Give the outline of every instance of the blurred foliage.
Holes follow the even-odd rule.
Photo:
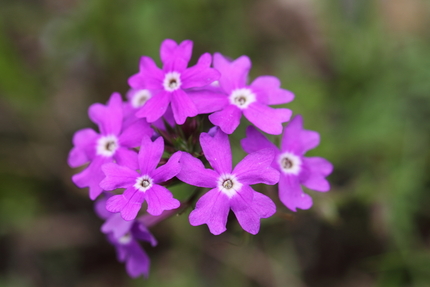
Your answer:
[[[197,0],[156,1],[48,0],[1,0],[0,8],[0,286],[363,286],[429,286],[430,278],[430,148],[430,4],[423,0],[306,0]],[[194,40],[193,62],[204,52],[220,52],[233,58],[246,54],[253,60],[252,78],[266,73],[281,78],[283,87],[293,91],[297,97],[288,107],[304,116],[306,128],[321,133],[321,145],[308,155],[327,157],[336,168],[331,176],[332,190],[325,194],[309,191],[315,202],[310,210],[293,213],[284,208],[279,208],[277,217],[263,220],[262,229],[256,237],[244,234],[232,219],[225,235],[212,236],[205,226],[193,227],[188,224],[187,214],[175,217],[152,228],[160,244],[154,249],[145,246],[152,260],[149,280],[128,278],[122,265],[116,262],[114,251],[99,231],[102,222],[95,217],[86,190],[79,190],[69,181],[73,172],[65,163],[73,134],[78,129],[93,125],[85,113],[92,102],[105,102],[113,91],[127,92],[127,77],[137,72],[139,56],[148,54],[159,63],[158,49],[162,39]],[[239,146],[234,146],[236,162],[243,156]],[[180,188],[175,192],[185,197],[186,190]],[[243,128],[235,140],[245,135]]]

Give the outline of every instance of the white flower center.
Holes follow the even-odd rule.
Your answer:
[[[143,89],[142,90],[138,90],[133,96],[131,103],[134,108],[138,108],[144,105],[151,97],[152,96],[149,90]]]
[[[278,157],[278,163],[280,167],[281,171],[282,171],[287,174],[292,174],[296,175],[300,173],[301,169],[301,166],[302,162],[300,157],[296,155],[289,152],[285,152]]]
[[[153,180],[148,175],[144,175],[142,176],[137,178],[135,183],[134,186],[136,189],[142,192],[145,192],[152,187],[153,183]]]
[[[117,137],[113,135],[109,135],[107,136],[103,136],[98,139],[97,144],[96,151],[97,155],[105,156],[106,157],[110,157],[114,155],[119,146]]]
[[[255,95],[250,89],[246,88],[240,88],[242,89],[237,89],[232,92],[229,97],[230,101],[231,104],[235,105],[241,109],[246,109],[252,103],[256,101],[256,97]]]
[[[181,84],[180,75],[178,72],[170,72],[166,74],[163,82],[163,86],[165,90],[171,92],[176,90],[180,88]]]
[[[119,243],[123,245],[130,243],[132,239],[132,237],[130,233],[126,233],[125,235],[121,236],[118,240]]]
[[[225,194],[230,198],[234,196],[241,189],[242,185],[237,179],[235,175],[231,174],[222,174],[218,179],[218,189]]]

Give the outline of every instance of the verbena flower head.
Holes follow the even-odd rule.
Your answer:
[[[179,163],[181,156],[181,152],[177,152],[171,156],[166,164],[157,168],[164,150],[164,142],[162,137],[157,138],[153,143],[148,136],[144,136],[142,142],[138,156],[138,168],[132,168],[112,163],[106,164],[102,167],[106,177],[99,185],[105,190],[113,190],[119,188],[127,188],[122,195],[115,195],[108,199],[106,207],[109,212],[120,212],[123,220],[134,220],[141,207],[142,203],[146,200],[148,207],[147,212],[152,215],[159,215],[165,210],[170,210],[180,207],[180,202],[176,199],[174,199],[170,191],[159,184],[163,183],[177,175],[181,167]]]
[[[251,60],[246,56],[242,56],[231,62],[218,53],[214,54],[214,66],[221,74],[219,81],[219,89],[213,88],[209,91],[204,91],[191,96],[197,106],[199,113],[214,113],[209,116],[209,120],[215,125],[220,127],[222,131],[228,134],[232,134],[239,125],[242,114],[252,123],[261,130],[270,134],[282,134],[282,123],[289,121],[292,111],[284,108],[274,109],[268,105],[277,105],[287,103],[293,100],[294,96],[291,92],[280,88],[280,82],[276,77],[270,76],[261,76],[257,78],[248,86],[247,81],[248,73],[251,67]]]
[[[106,105],[95,103],[89,109],[89,118],[99,126],[100,134],[89,128],[76,132],[73,139],[74,147],[69,154],[68,162],[71,167],[78,167],[89,162],[88,167],[81,172],[72,177],[73,182],[79,187],[89,187],[89,195],[93,201],[102,191],[99,185],[100,181],[105,177],[101,169],[102,165],[114,161],[118,164],[133,167],[137,167],[136,152],[130,149],[138,146],[143,135],[152,135],[153,131],[145,120],[141,119],[134,122],[124,129],[122,128],[123,124],[123,104],[120,94],[114,92]]]
[[[117,253],[118,261],[122,262],[126,264],[126,270],[129,275],[134,278],[138,277],[142,275],[146,277],[148,276],[150,264],[150,259],[138,242],[139,241],[149,242],[153,246],[157,246],[157,241],[142,222],[137,220],[129,221],[123,220],[120,215],[108,212],[105,207],[107,198],[112,195],[108,195],[107,197],[96,202],[96,212],[99,216],[101,218],[107,221],[102,225],[101,230],[107,237],[111,244],[115,246]]]
[[[251,153],[263,149],[269,148],[275,151],[276,153],[272,166],[280,171],[279,190],[279,197],[281,201],[285,206],[295,212],[297,208],[304,209],[309,209],[312,205],[312,198],[303,192],[301,185],[313,190],[324,192],[329,190],[330,186],[325,177],[331,173],[333,168],[331,163],[320,157],[304,157],[304,154],[309,150],[318,146],[320,140],[318,132],[304,130],[302,117],[297,114],[285,129],[282,138],[281,149],[279,149],[271,142],[253,127],[249,126],[246,132],[247,137],[241,141],[242,147],[246,152]]]
[[[139,73],[129,78],[129,84],[134,89],[146,90],[152,95],[137,113],[137,116],[146,118],[148,122],[153,122],[162,117],[170,105],[172,109],[174,118],[177,124],[183,124],[187,117],[195,117],[198,113],[197,109],[187,93],[187,89],[205,86],[217,80],[220,76],[219,72],[210,67],[212,58],[208,52],[202,55],[195,66],[187,68],[191,56],[192,48],[192,41],[187,40],[177,45],[175,41],[168,39],[163,42],[160,49],[160,56],[163,63],[163,68],[159,69],[151,58],[143,56],[140,61]]]
[[[203,132],[200,137],[200,143],[205,156],[213,169],[206,169],[201,161],[187,153],[183,154],[181,159],[182,171],[176,176],[186,183],[196,186],[208,188],[213,188],[197,201],[195,210],[191,212],[189,219],[192,226],[207,224],[211,233],[218,235],[226,230],[227,215],[231,209],[235,214],[240,224],[244,230],[252,234],[258,233],[260,224],[260,218],[266,218],[271,216],[276,212],[276,207],[270,198],[252,189],[250,185],[259,183],[274,184],[279,181],[279,172],[270,167],[274,154],[273,149],[264,149],[248,155],[232,169],[232,157],[228,135],[217,128],[213,136]]]

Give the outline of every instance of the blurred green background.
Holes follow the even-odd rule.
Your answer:
[[[425,0],[182,0],[169,1],[151,0],[106,1],[102,0],[0,0],[0,286],[310,286],[430,286],[430,31],[430,2]],[[253,236],[244,234],[233,219],[227,232],[219,236],[210,235],[206,226],[193,227],[188,224],[187,213],[164,222],[151,229],[160,242],[156,249],[144,245],[152,260],[149,279],[129,279],[122,264],[117,262],[114,249],[99,231],[102,221],[96,217],[86,189],[80,190],[72,184],[70,178],[76,171],[67,166],[66,160],[73,132],[92,125],[87,116],[87,107],[94,102],[106,102],[113,90],[126,94],[128,77],[138,71],[138,60],[141,55],[147,55],[159,62],[158,50],[162,39],[194,40],[193,62],[204,52],[220,52],[233,58],[246,54],[253,60],[252,78],[266,74],[279,76],[283,87],[296,93],[296,100],[286,106],[305,117],[305,128],[321,133],[321,145],[308,154],[328,158],[336,168],[329,178],[333,189],[327,193],[310,192],[315,205],[309,210],[293,213],[280,206],[277,216],[264,220],[259,235]],[[236,158],[243,156],[237,148]]]

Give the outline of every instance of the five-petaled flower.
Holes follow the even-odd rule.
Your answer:
[[[211,189],[198,200],[195,209],[191,213],[189,219],[191,225],[195,226],[203,224],[207,224],[212,234],[218,235],[226,230],[227,215],[231,209],[235,214],[240,224],[244,230],[252,234],[258,233],[260,225],[260,218],[266,218],[271,216],[276,212],[276,207],[270,198],[252,189],[249,185],[263,183],[273,185],[279,181],[279,172],[270,167],[274,154],[273,149],[264,149],[248,155],[232,169],[232,157],[228,135],[217,128],[213,136],[204,132],[200,136],[200,143],[205,156],[214,170],[206,169],[201,161],[187,153],[183,154],[181,160],[182,168],[177,177],[184,182],[192,185]]]
[[[96,133],[93,129],[87,128],[76,132],[73,139],[74,147],[69,154],[68,162],[71,167],[78,167],[90,161],[90,163],[87,168],[72,177],[72,181],[79,187],[89,187],[89,194],[92,201],[99,196],[103,189],[99,185],[100,181],[105,177],[101,169],[104,164],[115,161],[119,165],[129,166],[133,168],[137,167],[136,152],[130,148],[138,147],[143,135],[152,136],[153,130],[144,119],[137,120],[123,129],[123,104],[120,94],[114,93],[110,98],[106,106],[98,103],[92,105],[89,109],[89,116],[93,122],[99,126],[100,134]]]
[[[302,117],[297,114],[285,129],[283,136],[280,150],[271,142],[253,127],[249,126],[246,131],[247,137],[241,141],[243,149],[248,153],[252,153],[261,149],[265,149],[269,148],[275,151],[276,155],[272,164],[273,167],[280,171],[281,174],[279,182],[279,198],[283,204],[293,211],[296,211],[296,208],[307,209],[312,206],[312,198],[303,192],[301,185],[313,190],[325,192],[330,189],[329,182],[324,178],[331,173],[333,168],[331,163],[320,157],[304,157],[304,154],[309,150],[318,146],[320,138],[318,133],[313,131],[304,130]]]
[[[106,206],[107,210],[111,212],[120,212],[123,220],[132,220],[136,218],[137,214],[141,208],[142,203],[146,201],[148,206],[147,212],[154,216],[159,215],[165,210],[170,210],[180,207],[180,202],[176,199],[174,199],[171,192],[168,189],[158,184],[163,183],[177,175],[181,167],[179,163],[181,156],[181,152],[177,152],[171,156],[166,164],[157,168],[164,150],[164,142],[162,137],[158,137],[153,143],[148,136],[144,136],[142,142],[138,156],[138,165],[139,172],[129,167],[120,165],[113,163],[105,164],[102,168],[106,176],[100,183],[101,188],[105,190],[113,190],[119,188],[127,188],[122,195],[115,195],[108,199]]]
[[[220,77],[220,73],[216,70],[210,67],[212,60],[211,54],[207,53],[202,55],[195,66],[187,68],[188,63],[191,57],[193,42],[188,40],[184,41],[178,45],[175,41],[168,39],[162,42],[160,52],[160,56],[163,63],[163,69],[159,69],[151,58],[143,56],[140,61],[140,68],[138,73],[129,78],[129,84],[133,89],[148,90],[151,96],[135,115],[146,118],[151,123],[162,117],[170,104],[176,124],[183,124],[187,117],[195,117],[198,113],[197,108],[187,93],[189,89],[203,87],[215,81]]]
[[[230,134],[234,132],[239,125],[242,114],[252,123],[264,132],[277,135],[282,133],[282,124],[290,119],[292,111],[284,108],[274,109],[268,106],[288,103],[293,100],[294,96],[291,92],[280,88],[280,82],[276,77],[270,76],[261,76],[257,78],[249,85],[247,85],[247,79],[248,73],[251,67],[251,60],[246,56],[242,56],[231,62],[218,53],[214,54],[214,66],[221,74],[219,81],[219,88],[192,91],[190,94],[198,109],[199,113],[214,113],[209,116],[209,120],[215,125],[220,127],[223,132]]]

